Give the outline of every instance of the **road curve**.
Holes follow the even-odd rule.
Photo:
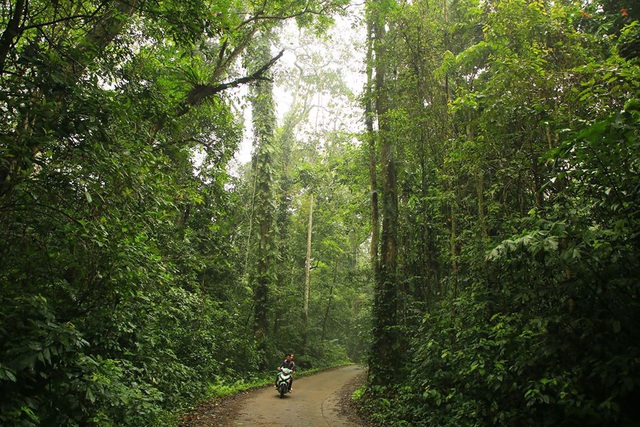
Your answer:
[[[340,390],[357,376],[363,372],[362,368],[355,366],[348,366],[327,371],[307,377],[298,378],[294,381],[293,392],[281,399],[274,387],[269,387],[255,391],[242,404],[232,418],[224,427],[250,427],[273,426],[286,427],[290,426],[301,427],[359,427],[359,425],[348,420],[341,414],[338,406]]]

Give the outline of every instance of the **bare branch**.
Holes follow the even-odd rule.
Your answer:
[[[244,36],[244,40],[240,41],[235,48],[232,49],[230,53],[224,59],[222,55],[222,51],[218,59],[215,70],[209,80],[209,84],[213,85],[215,82],[219,81],[221,75],[223,71],[227,69],[232,62],[243,52],[250,42],[258,29],[254,27],[254,29]]]
[[[225,83],[215,84],[198,85],[191,90],[187,95],[186,99],[177,112],[178,117],[187,113],[190,109],[192,107],[200,104],[210,97],[227,89],[240,86],[240,85],[259,80],[270,80],[263,75],[268,71],[275,62],[281,58],[284,53],[284,49],[278,54],[252,74]]]

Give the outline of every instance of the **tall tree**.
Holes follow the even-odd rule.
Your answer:
[[[253,86],[251,99],[254,140],[254,170],[256,175],[255,204],[256,208],[254,212],[257,230],[256,264],[253,282],[254,290],[254,334],[259,349],[263,352],[267,352],[269,301],[269,289],[274,286],[274,276],[273,269],[275,253],[275,227],[274,215],[276,204],[274,188],[274,163],[276,158],[275,133],[276,121],[272,82],[264,79]],[[261,61],[266,58],[270,58],[270,40],[269,31],[262,32],[252,52],[252,60]],[[268,358],[264,357],[262,366],[266,368]]]
[[[375,136],[380,151],[381,197],[380,213],[382,218],[379,254],[378,249],[371,255],[379,258],[375,281],[373,339],[370,360],[370,377],[373,384],[382,386],[390,383],[395,367],[400,360],[397,329],[398,278],[397,273],[397,230],[398,208],[395,157],[395,149],[390,125],[389,86],[390,49],[386,35],[387,15],[393,3],[381,1],[368,3],[368,17],[371,21],[372,46],[373,74],[374,81],[373,86],[374,110],[378,128]]]

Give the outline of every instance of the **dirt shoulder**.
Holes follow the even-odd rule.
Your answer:
[[[375,425],[369,422],[361,415],[359,409],[356,404],[352,399],[354,391],[364,383],[366,379],[366,371],[363,371],[352,380],[346,384],[339,392],[339,406],[341,414],[349,419],[350,421],[363,427],[376,427]]]

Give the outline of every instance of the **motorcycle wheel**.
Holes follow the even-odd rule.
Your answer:
[[[288,389],[287,385],[283,383],[284,384],[281,384],[279,388],[280,398],[283,398],[286,393],[287,393]]]

